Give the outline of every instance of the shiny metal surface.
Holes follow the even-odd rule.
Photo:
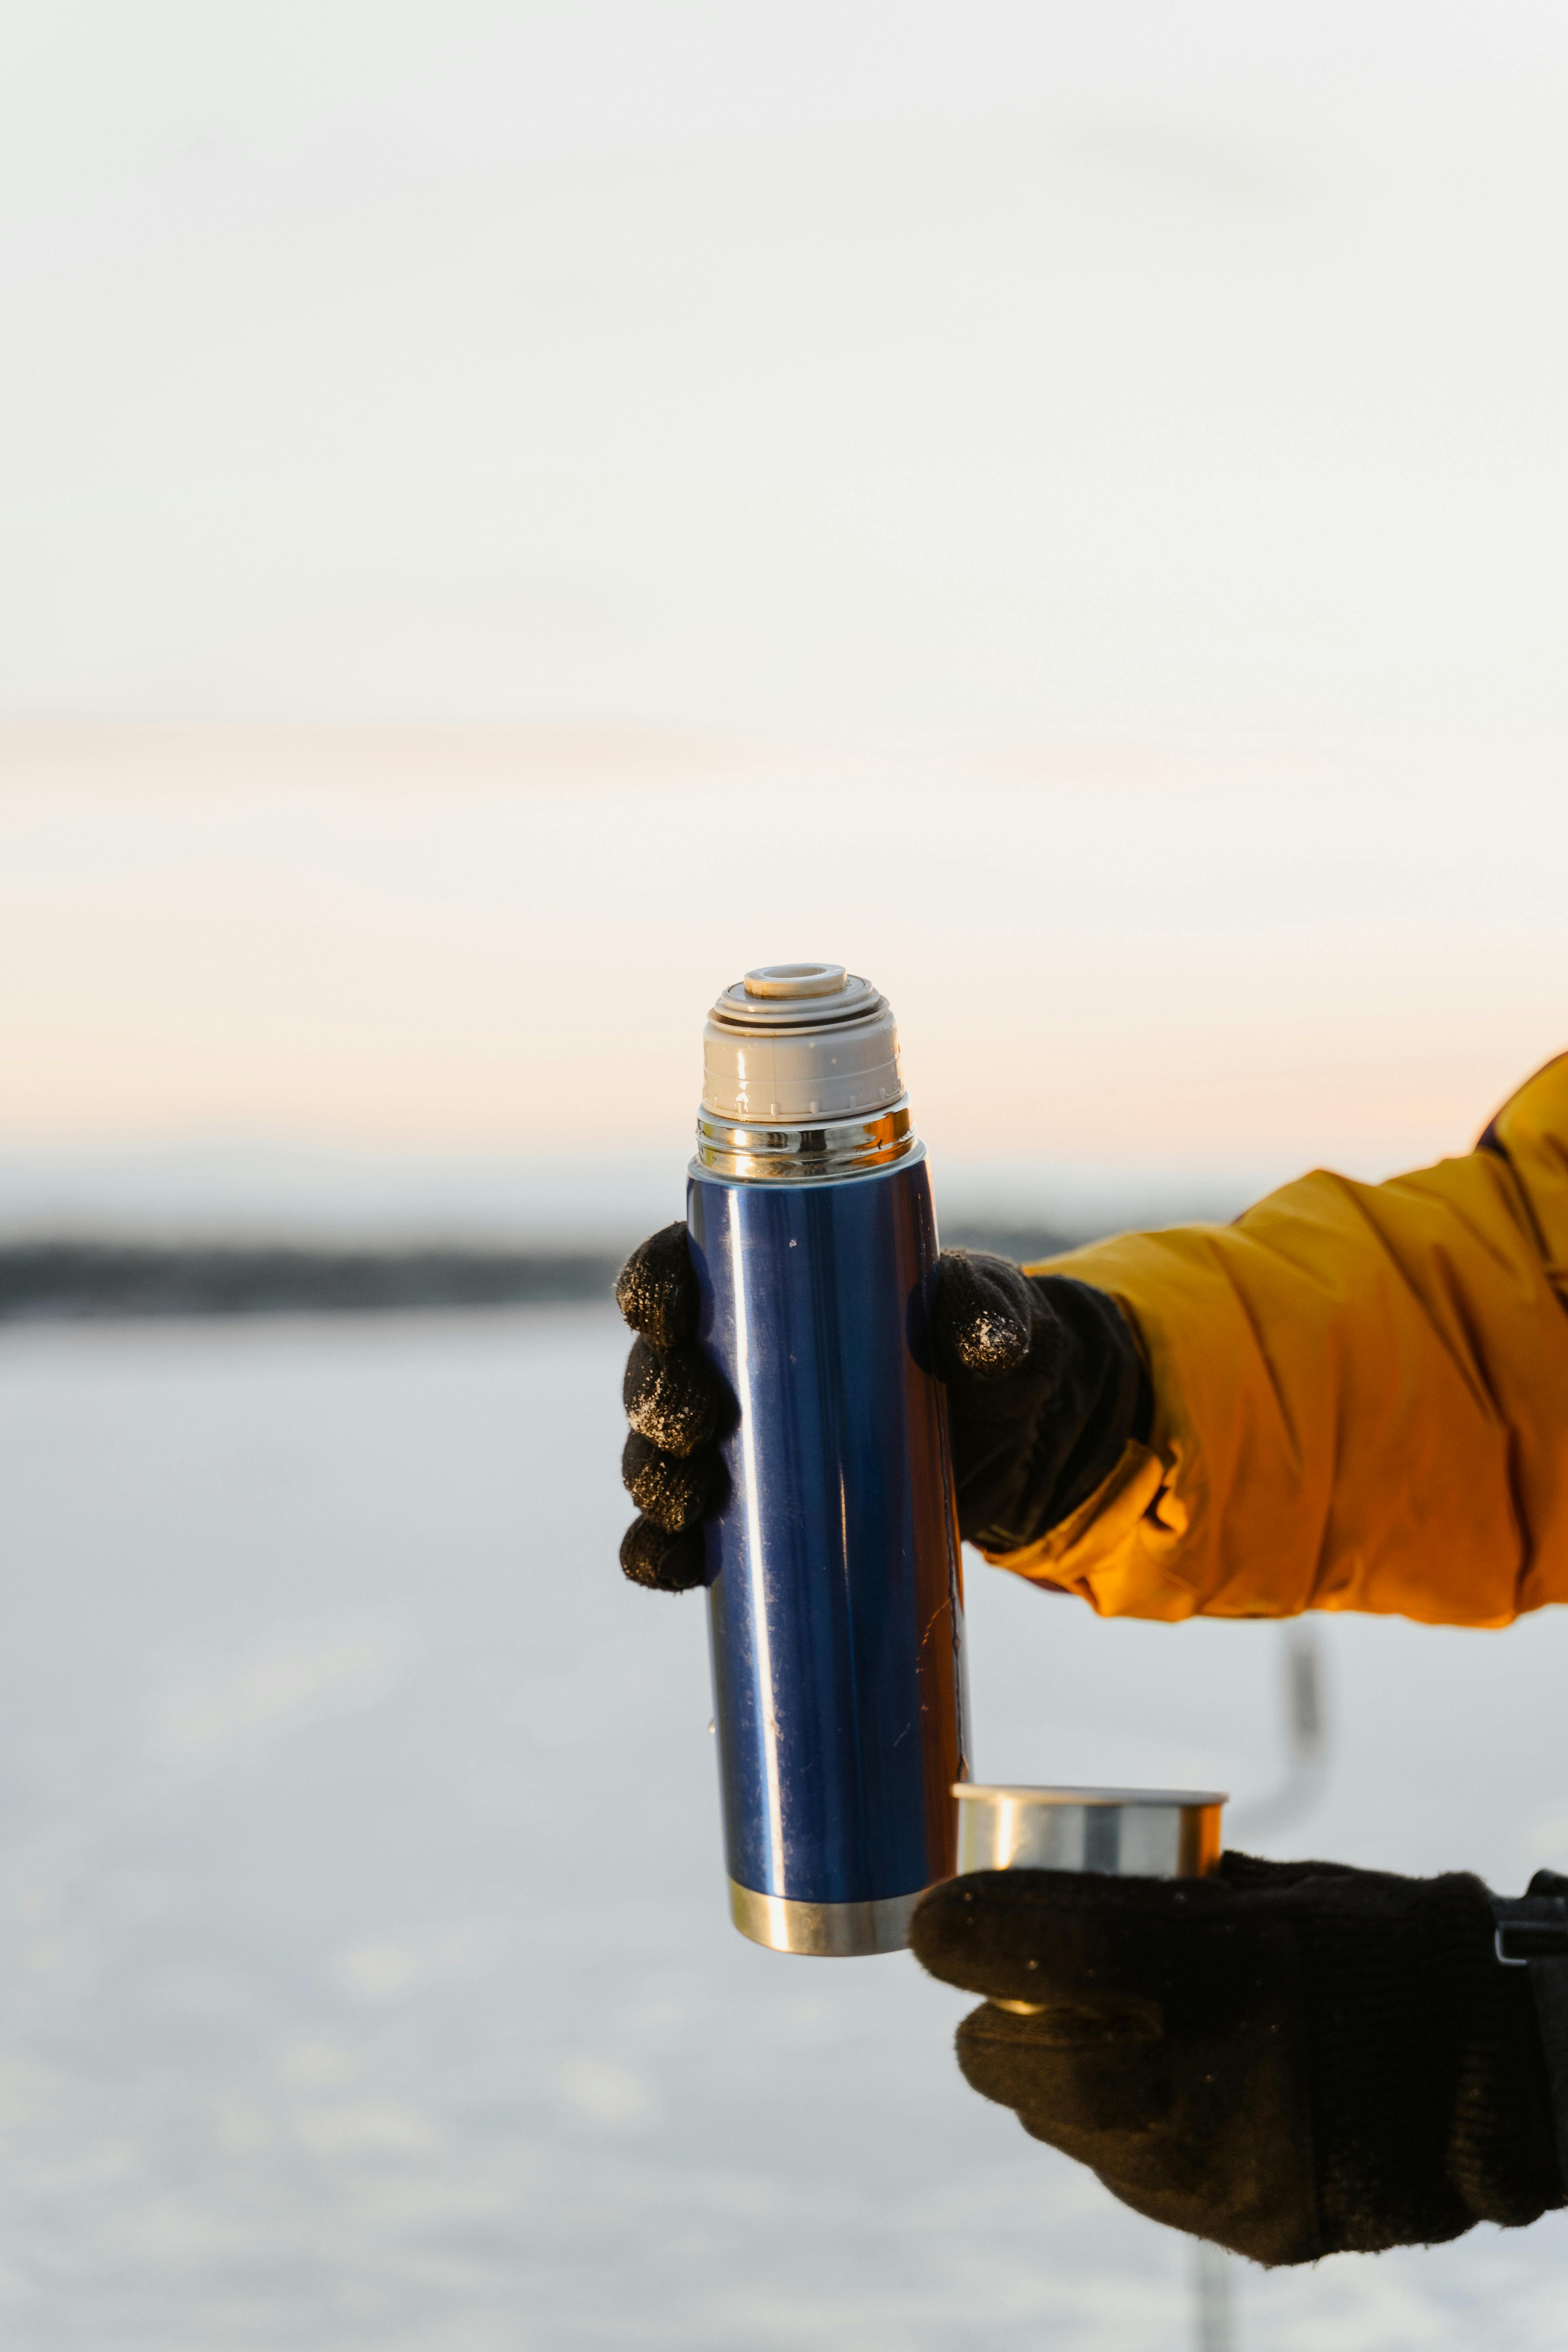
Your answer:
[[[695,1168],[746,1181],[829,1181],[892,1165],[919,1148],[906,1098],[874,1115],[826,1121],[804,1127],[738,1125],[704,1109],[698,1116]]]
[[[901,1949],[907,1943],[910,1919],[921,1890],[885,1899],[844,1903],[812,1903],[761,1894],[730,1881],[731,1913],[734,1925],[752,1941],[780,1951],[804,1956],[838,1958],[873,1955]]]
[[[702,1300],[700,1339],[731,1389],[734,1417],[720,1438],[727,1486],[706,1524],[715,1710],[729,1871],[765,1942],[784,1950],[881,1949],[921,1889],[954,1873],[956,1817],[950,1785],[965,1775],[962,1584],[944,1393],[933,1372],[926,1316],[938,1245],[924,1152],[918,1145],[896,1167],[829,1183],[742,1183],[694,1167],[688,1194],[689,1234]]]
[[[953,1788],[959,1819],[958,1873],[1019,1867],[1162,1877],[1205,1875],[1217,1864],[1221,1850],[1223,1795],[1215,1792],[1026,1787],[959,1782]]]

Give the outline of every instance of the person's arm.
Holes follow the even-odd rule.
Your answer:
[[[1549,1064],[1504,1106],[1472,1153],[1373,1187],[1318,1171],[1267,1198],[1228,1227],[1190,1226],[1104,1241],[1026,1271],[1077,1279],[1115,1298],[1136,1336],[1151,1380],[1152,1417],[1095,1491],[1027,1545],[982,1544],[988,1559],[1036,1581],[1079,1594],[1104,1614],[1280,1616],[1310,1608],[1399,1613],[1427,1622],[1497,1627],[1568,1593],[1568,1055]]]
[[[991,1561],[1041,1585],[1079,1594],[1103,1614],[1284,1616],[1310,1607],[1405,1614],[1424,1622],[1497,1627],[1568,1591],[1568,1055],[1542,1070],[1497,1114],[1474,1152],[1373,1187],[1318,1171],[1261,1202],[1228,1227],[1193,1225],[1107,1240],[1023,1270],[997,1259],[944,1252],[933,1309],[940,1366],[948,1388],[961,1530]],[[718,1397],[695,1337],[696,1288],[679,1224],[654,1237],[626,1263],[617,1295],[637,1338],[627,1370],[626,1480],[643,1515],[626,1534],[622,1564],[635,1580],[679,1591],[703,1580],[700,1517],[711,1485]]]
[[[956,1252],[942,1257],[932,1318],[952,1423],[961,1530],[999,1565],[1082,1596],[1106,1614],[1281,1616],[1309,1607],[1396,1612],[1430,1622],[1493,1626],[1568,1593],[1568,1056],[1521,1089],[1469,1155],[1375,1188],[1318,1173],[1260,1203],[1233,1226],[1126,1236],[1026,1269]],[[962,1876],[927,1894],[912,1922],[913,1950],[932,1973],[988,1997],[959,2032],[960,2064],[974,2088],[1016,2111],[1026,2129],[1087,2162],[1130,2205],[1269,2263],[1452,2237],[1479,2220],[1515,2225],[1563,2202],[1568,2188],[1568,1882],[1539,1875],[1527,1898],[1501,1905],[1468,1876],[1414,1881],[1325,1864],[1273,1864],[1226,1855],[1215,1880],[1184,1883],[1024,1871]],[[621,1550],[628,1577],[675,1591],[699,1583],[720,1399],[695,1339],[696,1302],[682,1227],[671,1227],[627,1262],[618,1296],[637,1337],[627,1369],[626,1479],[640,1509]]]
[[[1118,2196],[1142,2211],[1270,2264],[1453,2238],[1479,2221],[1523,2224],[1568,2196],[1568,1881],[1541,1872],[1524,1898],[1501,1903],[1468,1875],[1412,1880],[1323,1863],[1272,1864],[1226,1854],[1215,1879],[1193,1883],[1023,1871],[961,1876],[926,1895],[913,1917],[911,1944],[931,1973],[989,1997],[958,2031],[958,2061],[973,2088],[1015,2111],[1026,2130],[1089,2164]],[[1152,1409],[1097,1489],[1025,1542],[982,1540],[988,1558],[1114,1613],[1279,1615],[1310,1607],[1400,1612],[1429,1622],[1493,1626],[1568,1593],[1568,1056],[1516,1094],[1469,1155],[1374,1188],[1317,1173],[1266,1201],[1230,1227],[1131,1236],[1058,1258],[1026,1279],[1077,1278],[1113,1297],[1140,1341]]]

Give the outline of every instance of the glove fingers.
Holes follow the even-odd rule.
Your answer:
[[[1358,1869],[1351,1865],[1314,1861],[1272,1862],[1227,1849],[1217,1866],[1217,1876],[1227,1885],[1242,1892],[1253,1893],[1290,1888],[1310,1879],[1332,1878],[1341,1880],[1383,1878],[1387,1874]]]
[[[711,1494],[719,1465],[714,1449],[703,1445],[684,1458],[665,1452],[634,1430],[628,1433],[622,1457],[622,1479],[640,1511],[668,1534],[676,1534],[700,1517]]]
[[[647,1588],[676,1592],[687,1591],[707,1582],[705,1551],[700,1528],[694,1526],[672,1535],[647,1516],[639,1517],[626,1531],[619,1549],[622,1570],[630,1581]]]
[[[1162,1880],[1068,1872],[1016,1870],[974,1873],[942,1884],[923,1897],[911,1920],[910,1947],[930,1974],[996,2000],[1095,2005],[1109,1994],[1163,2000],[1165,1979],[1190,1974],[1188,1953],[1196,1943],[1207,1948],[1215,1927],[1230,1932],[1239,1899],[1215,1880]]]
[[[639,1335],[630,1351],[623,1388],[623,1403],[632,1429],[663,1452],[685,1457],[713,1437],[719,1425],[724,1395],[715,1374],[696,1347],[660,1348]]]
[[[1170,2105],[1157,2008],[1112,2003],[1043,2011],[1039,2017],[1020,2018],[988,2003],[970,2014],[958,2029],[954,2046],[960,2068],[970,2087],[992,2102],[1012,2108],[1033,2134],[1078,2155],[1084,2138],[1110,2131],[1155,2128]]]
[[[989,2003],[965,2019],[957,2034],[957,2057],[967,2084],[984,2096],[1014,2110],[1026,2132],[1091,2168],[1120,2200],[1163,2224],[1213,2240],[1265,2263],[1314,2259],[1327,2250],[1321,2231],[1312,2179],[1312,2144],[1288,1973],[1255,1963],[1245,1973],[1250,2006],[1237,2001],[1244,1985],[1234,1985],[1226,2014],[1194,2034],[1178,2023],[1154,2033],[1147,2010],[1089,1992],[1079,2007],[1021,2019]]]
[[[696,1277],[690,1262],[685,1223],[677,1221],[645,1241],[626,1260],[616,1281],[616,1304],[629,1327],[657,1347],[669,1349],[693,1339],[697,1329],[700,1300]]]
[[[641,1514],[623,1538],[619,1555],[624,1574],[640,1586],[672,1591],[687,1591],[707,1581],[704,1541],[699,1522],[712,1496],[720,1467],[711,1444],[727,1402],[722,1385],[694,1342],[700,1302],[684,1223],[675,1222],[649,1238],[629,1255],[616,1282],[617,1306],[636,1334],[623,1384],[623,1402],[631,1430],[622,1457],[622,1476]]]
[[[945,1381],[992,1382],[1024,1370],[1029,1360],[1034,1316],[1029,1284],[1017,1266],[998,1257],[955,1249],[941,1254],[933,1323],[939,1368]]]

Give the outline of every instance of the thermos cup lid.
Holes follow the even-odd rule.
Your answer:
[[[989,1785],[958,1781],[952,1791],[959,1802],[959,1873],[1011,1868],[1031,1868],[1161,1877],[1205,1875],[1218,1864],[1224,1795],[1208,1791]]]
[[[796,1126],[879,1112],[900,1100],[903,1092],[892,1009],[869,982],[830,961],[807,961],[761,966],[722,992],[710,1013],[704,1032],[703,1111],[736,1124]]]

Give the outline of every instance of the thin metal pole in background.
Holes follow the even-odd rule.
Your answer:
[[[1237,2352],[1233,2302],[1232,2260],[1224,2249],[1205,2241],[1194,2240],[1192,2250],[1192,2279],[1196,2352]]]
[[[1286,1625],[1281,1669],[1287,1769],[1279,1784],[1260,1801],[1236,1809],[1229,1826],[1247,1840],[1296,1825],[1315,1805],[1326,1778],[1327,1727],[1323,1698],[1321,1656],[1317,1632],[1309,1619]],[[1208,2241],[1193,2241],[1191,2271],[1195,2352],[1239,2352],[1234,2291],[1236,2258]]]
[[[1235,1808],[1226,1824],[1227,1837],[1232,1843],[1267,1837],[1297,1824],[1316,1804],[1326,1777],[1328,1742],[1321,1649],[1317,1631],[1310,1620],[1295,1620],[1283,1627],[1282,1690],[1286,1764],[1282,1779],[1261,1799]]]

